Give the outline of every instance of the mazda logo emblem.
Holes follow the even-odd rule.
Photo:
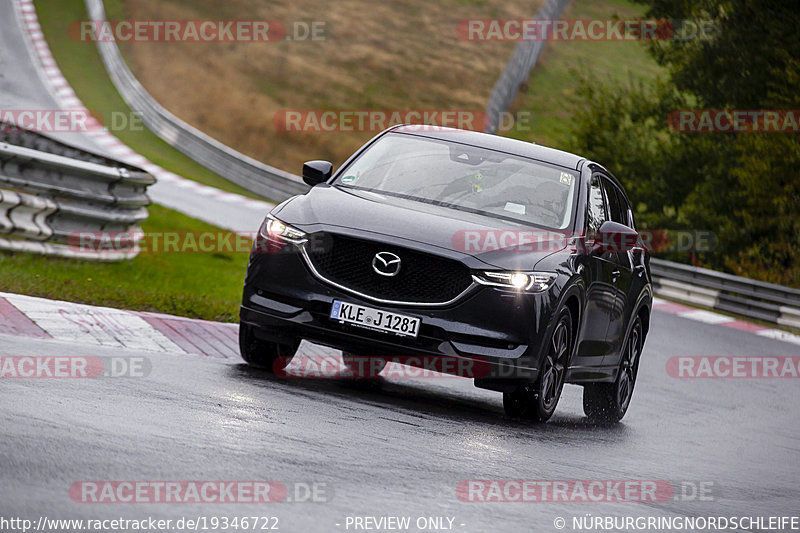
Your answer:
[[[381,276],[392,277],[396,276],[399,273],[401,265],[401,261],[400,257],[393,253],[389,252],[379,252],[374,257],[372,261],[372,267],[375,272]]]

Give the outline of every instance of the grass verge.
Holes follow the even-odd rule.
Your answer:
[[[648,53],[644,43],[632,41],[554,41],[548,42],[526,85],[521,89],[512,110],[516,112],[530,112],[532,120],[526,124],[517,122],[514,128],[504,135],[561,149],[572,150],[570,138],[573,110],[570,100],[582,76],[595,79],[600,83],[655,79],[663,70]],[[574,0],[560,18],[569,19],[636,19],[644,17],[646,6],[626,0]]]
[[[458,36],[458,22],[476,18],[524,18],[533,16],[544,0],[521,2],[510,0],[406,0],[402,2],[377,2],[373,0],[293,0],[288,2],[196,0],[109,0],[122,6],[124,20],[259,20],[282,21],[291,38],[297,21],[313,21],[322,25],[323,39],[304,42],[298,38],[267,43],[247,42],[128,42],[121,47],[137,78],[166,108],[194,126],[242,152],[284,170],[299,173],[303,161],[323,158],[338,164],[389,123],[416,119],[404,111],[432,112],[455,111],[475,112],[481,119],[489,95],[516,43],[508,41],[470,41]],[[287,111],[310,110],[312,118],[325,111],[344,111],[343,124],[335,119],[322,128],[302,119],[298,125],[284,124]],[[351,121],[345,117],[351,112],[386,111],[386,120]],[[472,124],[482,129],[482,121]]]
[[[88,17],[83,0],[35,0],[36,11],[42,30],[57,64],[79,98],[90,112],[103,117],[107,127],[114,112],[126,117],[132,117],[132,112],[119,94],[108,76],[95,43],[72,40],[67,29],[73,21],[87,20]],[[142,127],[115,130],[113,134],[134,150],[152,162],[179,175],[216,188],[254,198],[259,196],[233,183],[204,167],[172,147],[146,128]],[[104,0],[109,20],[121,18],[122,9],[119,0]]]
[[[237,321],[244,275],[248,258],[247,253],[141,253],[134,259],[117,263],[100,264],[80,260],[49,258],[28,254],[0,253],[0,285],[3,291],[88,304],[142,311],[153,311],[202,319],[233,322]],[[150,216],[141,226],[146,233],[175,232],[200,232],[227,233],[212,226],[162,207],[154,205],[149,207]]]

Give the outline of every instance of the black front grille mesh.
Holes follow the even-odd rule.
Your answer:
[[[464,291],[473,281],[469,269],[458,261],[408,249],[360,239],[327,233],[312,234],[307,245],[307,253],[314,267],[324,278],[354,291],[379,299],[403,302],[432,303],[442,303],[452,300]],[[394,277],[381,276],[374,271],[371,263],[378,252],[390,252],[401,258],[400,272]]]

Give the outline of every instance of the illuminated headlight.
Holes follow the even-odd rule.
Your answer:
[[[271,215],[268,215],[261,227],[260,232],[263,237],[278,241],[286,241],[294,243],[303,243],[306,239],[306,233],[298,229],[284,223]]]
[[[522,291],[535,292],[542,292],[548,290],[558,276],[554,273],[542,272],[510,272],[484,271],[477,274],[474,278],[481,284],[508,288]]]

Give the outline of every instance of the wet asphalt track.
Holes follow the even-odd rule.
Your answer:
[[[797,379],[737,380],[687,380],[668,377],[665,362],[671,355],[798,355],[798,346],[655,311],[632,406],[622,424],[612,427],[594,427],[582,416],[580,387],[568,386],[555,416],[547,425],[539,427],[506,418],[499,394],[475,389],[467,379],[386,380],[367,388],[349,382],[307,379],[278,380],[236,361],[180,355],[146,354],[153,366],[150,377],[88,380],[0,380],[0,516],[68,518],[156,517],[261,515],[279,517],[280,532],[345,531],[347,515],[454,516],[454,531],[555,531],[555,517],[570,518],[579,515],[689,516],[797,515],[800,510],[800,422]],[[78,480],[264,480],[325,483],[333,497],[328,503],[285,503],[267,505],[81,504],[69,500],[68,487]],[[457,500],[455,488],[461,479],[640,479],[713,484],[712,501],[671,501],[654,503],[467,503]],[[0,336],[0,354],[9,355],[133,355],[128,351],[81,347],[55,342]],[[300,350],[306,355],[332,352],[305,343]]]
[[[672,355],[799,355],[799,346],[655,312],[632,407],[622,424],[612,427],[592,427],[582,415],[580,388],[567,387],[554,419],[541,428],[504,417],[500,394],[475,389],[468,379],[386,380],[367,388],[346,381],[278,380],[235,361],[180,355],[143,354],[153,365],[148,378],[80,380],[0,380],[0,517],[102,518],[278,516],[280,532],[344,531],[348,515],[409,516],[414,520],[421,516],[453,517],[455,532],[551,532],[555,517],[570,519],[578,515],[701,516],[800,514],[800,428],[798,380],[677,380],[666,375],[665,362]],[[265,480],[325,483],[332,498],[326,503],[284,503],[268,505],[95,505],[74,503],[67,491],[78,480]],[[455,489],[460,480],[473,479],[666,479],[675,485],[713,483],[711,501],[672,501],[657,503],[467,503],[457,500]],[[0,5],[0,104],[6,108],[54,108],[54,100],[30,65],[9,0]],[[254,227],[264,214],[221,204],[167,184],[151,188],[153,200],[223,226]],[[0,336],[0,355],[137,355],[129,351],[82,347],[59,342]],[[302,354],[331,352],[304,344]],[[63,139],[84,146],[85,139]]]

